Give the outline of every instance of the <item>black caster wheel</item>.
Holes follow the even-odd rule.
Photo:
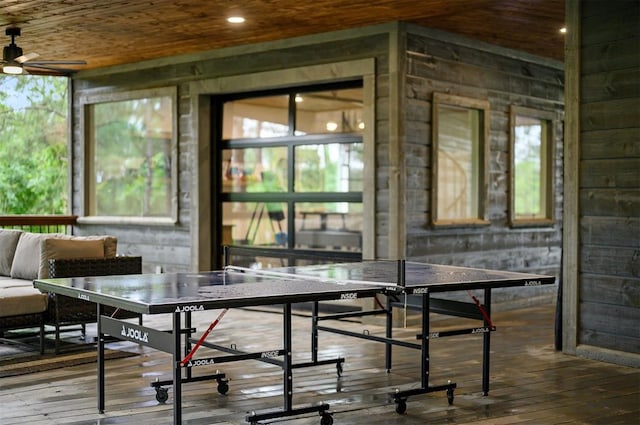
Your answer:
[[[321,417],[320,425],[332,425],[333,423],[333,419],[331,415],[327,413],[323,413]]]
[[[399,414],[403,414],[406,412],[407,408],[406,400],[402,399],[396,401],[396,412]]]
[[[342,376],[343,370],[343,366],[340,362],[336,364],[337,376],[340,377]]]
[[[219,393],[220,394],[224,395],[229,391],[229,387],[228,382],[223,380],[219,380],[218,383],[217,390]]]
[[[160,387],[156,387],[156,400],[160,403],[164,404],[168,399],[169,398],[168,393],[168,389]]]
[[[454,391],[451,387],[450,389],[447,389],[446,395],[447,393],[448,404],[451,405],[453,404],[454,398]]]

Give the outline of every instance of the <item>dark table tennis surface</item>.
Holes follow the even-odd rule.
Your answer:
[[[389,283],[399,284],[410,293],[413,289],[422,288],[428,288],[430,292],[444,292],[462,290],[522,286],[537,286],[554,283],[555,278],[551,276],[536,274],[485,269],[432,264],[407,261],[403,263],[404,272],[402,277],[399,276],[399,263],[395,261],[366,261],[354,263],[316,265],[312,266],[295,266],[282,268],[277,270],[294,275],[297,274],[316,277],[322,279],[341,281],[365,281],[385,285]]]
[[[398,261],[365,261],[364,262],[288,267],[261,271],[246,269],[232,268],[216,271],[193,273],[172,273],[68,278],[35,280],[34,285],[39,289],[145,314],[165,313],[288,303],[369,297],[388,291],[413,293],[419,288],[428,288],[428,292],[436,292],[516,286],[536,286],[554,282],[554,277],[532,274],[410,262],[404,262],[404,274],[400,277]]]

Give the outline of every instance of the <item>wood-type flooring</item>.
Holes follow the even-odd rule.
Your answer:
[[[335,365],[296,369],[293,376],[295,406],[322,402],[329,403],[335,425],[501,424],[640,424],[640,370],[566,355],[554,350],[554,305],[494,313],[493,320],[498,330],[491,334],[491,388],[488,396],[481,395],[481,335],[467,335],[431,340],[431,384],[442,384],[450,380],[457,383],[454,402],[449,406],[445,392],[409,397],[405,414],[399,415],[388,395],[397,388],[413,388],[419,384],[419,351],[395,346],[391,374],[384,370],[384,348],[382,344],[324,332],[320,334],[321,358],[346,357],[342,377],[337,377]],[[138,356],[107,361],[106,412],[97,414],[95,363],[0,379],[0,425],[85,424],[118,424],[155,425],[172,423],[172,389],[167,404],[159,404],[150,383],[157,379],[170,379],[170,355],[127,343],[110,343],[109,347],[140,351]],[[183,424],[245,424],[247,412],[282,407],[282,370],[276,366],[252,360],[217,365],[230,378],[227,395],[217,393],[215,381],[183,384]],[[240,309],[229,311],[208,339],[224,345],[234,344],[241,350],[262,351],[281,347],[281,315],[276,312]],[[294,361],[308,360],[310,320],[304,311],[294,317]],[[296,425],[321,424],[317,413],[302,416],[268,420],[262,423]],[[383,329],[379,325],[354,321],[338,324],[342,328],[382,335]],[[433,330],[456,328],[463,320],[433,316]],[[193,315],[201,333],[216,316],[216,311]],[[396,336],[414,342],[418,328],[394,329]],[[167,316],[146,316],[146,323],[170,323]],[[211,372],[208,367],[194,368],[194,375]],[[197,356],[212,356],[212,352],[202,349]]]

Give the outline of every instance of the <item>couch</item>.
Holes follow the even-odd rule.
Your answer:
[[[96,321],[96,308],[95,304],[74,298],[42,292],[33,286],[33,280],[40,279],[82,276],[94,276],[118,274],[141,274],[141,257],[117,256],[117,239],[112,236],[76,236],[61,234],[41,234],[0,228],[0,337],[7,331],[26,328],[38,328],[40,336],[40,352],[44,352],[46,330],[45,325],[55,326],[55,352],[59,352],[61,327],[69,325],[83,325]],[[122,318],[141,317],[131,312],[119,311],[117,316]],[[113,314],[114,310],[106,313]]]

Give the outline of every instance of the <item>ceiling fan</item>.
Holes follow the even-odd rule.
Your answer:
[[[2,67],[2,71],[6,74],[12,74],[14,75],[27,74],[63,76],[76,72],[76,70],[57,67],[52,65],[85,65],[87,61],[81,60],[65,60],[61,61],[51,60],[43,60],[39,61],[35,60],[40,55],[34,52],[23,55],[23,50],[15,44],[15,38],[21,35],[21,29],[16,27],[6,28],[6,35],[11,37],[11,43],[3,49]]]

